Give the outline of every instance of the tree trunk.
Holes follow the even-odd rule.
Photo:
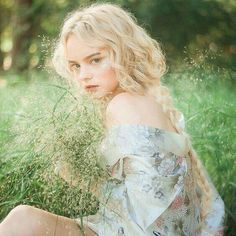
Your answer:
[[[6,17],[6,14],[2,14],[2,12],[1,12],[0,17],[0,46],[2,43],[3,33],[4,29],[4,25],[5,21],[4,22],[4,17]],[[0,73],[3,69],[3,65],[4,55],[2,50],[1,49],[0,47]],[[4,11],[3,10],[3,6],[0,4],[1,11]],[[6,12],[5,10],[4,12]]]
[[[29,65],[30,57],[29,52],[29,48],[34,32],[32,21],[33,21],[33,13],[32,8],[33,0],[15,0],[15,11],[13,14],[12,18],[13,36],[13,47],[11,52],[12,62],[12,68],[19,72],[27,69]]]
[[[4,55],[1,49],[0,50],[0,73],[3,69],[3,65]],[[0,46],[2,42],[2,29],[0,25]]]

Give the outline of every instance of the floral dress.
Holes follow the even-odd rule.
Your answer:
[[[196,236],[223,235],[224,211],[224,204],[222,200],[207,174],[206,175],[212,187],[213,193],[213,197],[210,206],[210,212],[205,221],[207,229],[201,228],[200,221],[199,203],[201,202],[201,188],[194,187],[189,169],[190,164],[188,155],[189,147],[184,135],[141,124],[124,124],[111,127],[101,145],[101,150],[105,159],[106,164],[110,172],[112,177],[104,184],[100,198],[100,203],[98,212],[83,219],[85,224],[100,236],[116,236],[120,235],[131,236]],[[197,196],[198,201],[192,201],[193,196]]]

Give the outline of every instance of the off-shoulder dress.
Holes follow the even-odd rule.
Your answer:
[[[213,197],[210,206],[210,212],[205,221],[207,229],[201,227],[199,205],[203,193],[199,187],[194,188],[188,152],[189,146],[184,135],[141,124],[122,124],[113,126],[107,130],[107,134],[101,145],[101,150],[108,168],[112,176],[104,185],[102,189],[102,193],[99,199],[100,203],[98,212],[94,215],[84,217],[84,224],[88,226],[100,236],[114,236],[118,235],[133,236],[206,236],[213,235],[217,236],[223,235],[224,213],[224,204],[220,196],[206,172],[207,177],[211,184],[213,192]],[[193,201],[193,196],[197,196],[198,201]]]

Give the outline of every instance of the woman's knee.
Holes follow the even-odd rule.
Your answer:
[[[30,216],[31,206],[25,205],[19,205],[17,206],[11,210],[7,216],[4,220],[3,222],[8,223],[6,222],[11,223],[9,222],[14,223],[15,221],[20,222],[18,221],[23,221],[24,219],[29,217]]]
[[[33,207],[26,205],[18,205],[10,211],[6,218],[5,218],[1,224],[2,230],[6,230],[3,232],[8,232],[10,233],[6,235],[31,235],[32,230],[34,231],[33,227],[31,226],[35,225],[33,223],[35,220],[34,207]]]

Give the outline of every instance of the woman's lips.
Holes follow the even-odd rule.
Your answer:
[[[86,85],[86,90],[89,91],[95,91],[98,86],[99,85],[88,85],[87,87]]]

